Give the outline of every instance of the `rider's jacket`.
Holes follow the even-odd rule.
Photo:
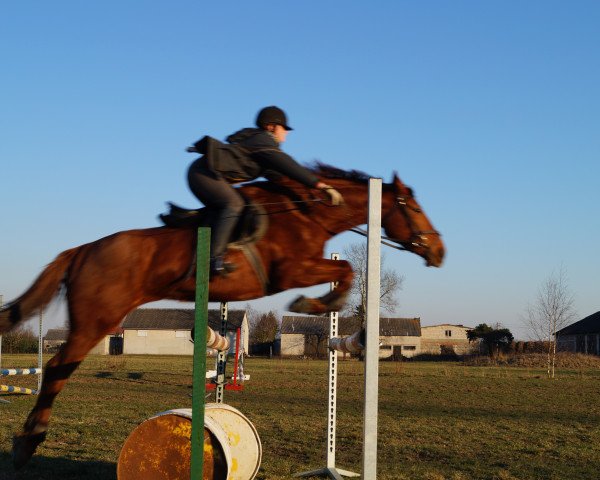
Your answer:
[[[262,176],[272,178],[282,174],[299,182],[309,187],[313,187],[320,181],[311,171],[297,163],[293,158],[281,150],[278,143],[270,133],[264,130],[256,128],[245,128],[227,137],[227,144],[210,137],[205,137],[195,144],[197,150],[205,155],[197,161],[199,165],[206,166],[211,170],[218,173],[230,183],[234,183],[252,180]]]

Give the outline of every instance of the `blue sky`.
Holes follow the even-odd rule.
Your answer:
[[[183,148],[206,133],[219,138],[252,123],[257,109],[275,103],[287,111],[294,129],[283,148],[302,163],[318,159],[343,168],[359,169],[389,181],[394,170],[416,191],[419,200],[445,239],[448,255],[443,269],[429,269],[414,255],[389,250],[385,263],[406,277],[397,316],[420,316],[424,325],[443,323],[502,323],[523,339],[528,335],[519,318],[543,281],[553,272],[564,267],[580,318],[599,311],[597,241],[600,235],[599,205],[600,101],[600,3],[593,1],[495,1],[265,2],[111,1],[14,2],[4,5],[0,17],[0,209],[0,291],[6,302],[21,293],[58,252],[124,229],[157,226],[156,216],[168,200],[195,207],[196,201],[187,188],[183,175],[192,157]],[[295,291],[251,303],[258,310],[277,309],[281,314]],[[331,241],[327,254],[361,238],[346,233]],[[63,322],[56,307],[48,316],[48,325]],[[308,291],[318,294],[325,286]]]

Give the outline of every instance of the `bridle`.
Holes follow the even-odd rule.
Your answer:
[[[409,205],[408,200],[414,198],[409,190],[409,195],[396,195],[394,206],[398,209],[405,219],[409,227],[411,234],[408,240],[404,241],[386,236],[382,235],[381,243],[395,249],[408,251],[411,250],[403,245],[408,243],[414,247],[423,249],[427,251],[431,251],[431,247],[428,241],[428,235],[436,235],[441,236],[441,233],[436,230],[419,230],[409,211],[419,214],[423,214],[420,208]],[[363,228],[356,227],[349,230],[367,237],[367,233]],[[392,207],[382,218],[382,226],[386,219],[396,211]]]
[[[427,235],[434,235],[441,236],[440,232],[434,229],[430,230],[419,230],[409,211],[409,210],[417,214],[422,214],[423,212],[420,208],[409,205],[408,200],[414,198],[412,195],[396,195],[396,204],[403,216],[404,216],[411,231],[411,235],[408,242],[415,246],[429,251],[431,248],[428,242]],[[396,239],[389,239],[398,243],[403,243]],[[388,212],[387,217],[390,213]]]
[[[441,238],[441,233],[436,230],[419,230],[410,213],[423,214],[420,208],[409,205],[408,200],[415,198],[411,189],[407,187],[408,193],[404,195],[396,194],[394,206],[398,209],[405,219],[411,231],[409,239],[405,241],[383,235],[381,237],[381,243],[394,249],[406,251],[411,251],[411,249],[404,246],[404,244],[409,244],[414,247],[422,249],[426,251],[431,251],[431,247],[428,242],[428,235],[436,235]],[[278,202],[264,203],[255,205],[266,205],[287,204],[291,203],[298,204],[304,204],[314,202],[325,204],[322,198],[314,198],[309,200]],[[359,227],[353,227],[348,230],[366,237],[369,232]],[[395,209],[391,208],[382,218],[382,226],[387,218],[394,213]],[[312,219],[332,236],[336,234],[323,225],[318,220]],[[350,217],[350,213],[345,214]]]

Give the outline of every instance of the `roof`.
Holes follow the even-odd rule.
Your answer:
[[[281,334],[308,334],[318,332],[328,331],[329,327],[329,317],[305,316],[282,316]],[[420,318],[393,318],[381,317],[380,321],[379,336],[421,336]],[[338,325],[338,331],[341,336],[350,335],[361,328],[361,323],[359,319],[352,317],[340,317]]]
[[[69,329],[63,328],[58,329],[48,329],[46,335],[42,338],[46,341],[66,341],[69,333]],[[117,334],[120,335],[123,333],[121,327],[116,327],[113,331],[108,333],[108,335],[113,335]]]
[[[194,327],[195,317],[194,309],[169,309],[141,308],[135,310],[127,315],[122,325],[123,330],[190,330]],[[246,310],[229,310],[228,314],[227,331],[233,331],[241,326],[246,314]],[[216,330],[220,330],[221,326],[221,317],[220,310],[208,310],[208,323],[210,327]]]
[[[445,324],[440,324],[423,326],[420,328],[425,328],[444,327],[452,327],[463,328],[468,330],[472,330],[473,328],[474,327],[469,327],[459,324],[453,324],[443,323]]]
[[[44,340],[51,341],[66,341],[69,331],[68,329],[48,329],[48,330],[45,336],[44,335]]]
[[[600,311],[593,314],[558,331],[556,335],[564,335],[587,334],[595,334],[600,333]]]

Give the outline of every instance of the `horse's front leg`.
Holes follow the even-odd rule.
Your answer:
[[[29,460],[37,448],[45,439],[54,400],[64,387],[71,375],[77,368],[91,349],[108,333],[109,329],[105,328],[104,330],[95,330],[91,332],[77,332],[71,331],[66,343],[62,345],[61,349],[46,365],[43,375],[42,385],[35,405],[27,418],[22,431],[13,437],[13,463],[16,469],[23,467]],[[73,316],[71,321],[73,325]]]
[[[72,355],[73,345],[68,340],[56,355],[47,363],[43,373],[43,380],[36,404],[28,416],[22,431],[13,437],[13,462],[16,469],[21,468],[31,457],[39,444],[45,440],[48,423],[54,399],[62,389],[70,375],[76,370],[85,355]]]
[[[306,287],[332,282],[337,282],[336,288],[323,296],[316,298],[299,297],[290,304],[289,311],[300,313],[317,314],[340,310],[344,305],[351,286],[354,274],[350,264],[344,260],[332,260],[320,258],[316,259],[305,259],[289,260],[279,265],[274,273],[275,283],[279,289],[283,290]]]

